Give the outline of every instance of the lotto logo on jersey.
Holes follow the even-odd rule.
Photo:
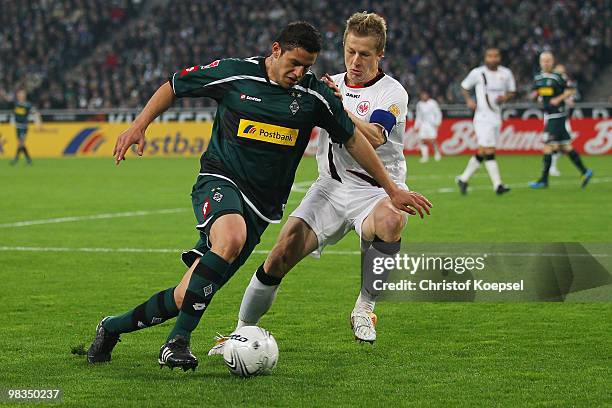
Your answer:
[[[255,97],[242,93],[240,96],[241,101],[246,101],[261,102],[262,100],[261,98]]]
[[[280,145],[291,146],[295,146],[299,131],[298,129],[289,128],[265,123],[242,119],[241,118],[238,128],[237,136],[239,137],[251,139]]]

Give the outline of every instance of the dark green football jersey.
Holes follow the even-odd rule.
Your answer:
[[[557,106],[553,106],[550,102],[551,99],[562,94],[565,90],[568,87],[564,78],[559,73],[547,73],[541,72],[534,77],[533,89],[536,90],[542,101],[545,113],[549,115],[555,114],[555,116],[562,116],[567,113],[566,108],[565,101],[563,101]]]
[[[219,103],[214,121],[211,140],[207,149],[201,158],[201,174],[210,174],[231,180],[241,191],[247,204],[262,218],[269,222],[279,222],[293,183],[298,164],[309,141],[313,127],[318,126],[327,130],[335,143],[345,143],[353,135],[354,125],[344,110],[341,102],[326,85],[309,72],[293,88],[285,89],[268,78],[263,56],[244,59],[224,59],[215,61],[205,66],[196,66],[185,69],[172,75],[170,81],[176,97],[211,97]]]
[[[20,128],[27,128],[28,124],[28,120],[29,114],[32,109],[32,105],[28,102],[15,102],[14,104],[13,111],[15,119],[16,126]]]

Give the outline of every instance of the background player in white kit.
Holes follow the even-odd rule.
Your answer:
[[[263,264],[257,270],[246,289],[240,308],[238,326],[255,325],[271,306],[282,278],[301,260],[309,254],[320,255],[325,246],[334,244],[354,229],[361,238],[363,249],[371,247],[387,256],[392,256],[399,251],[401,232],[406,223],[406,216],[391,206],[387,195],[376,183],[348,154],[342,145],[332,143],[328,133],[321,130],[317,155],[319,177],[283,227],[274,247]],[[408,189],[405,183],[406,169],[402,140],[407,110],[408,95],[399,82],[383,73],[379,68],[386,41],[386,25],[383,18],[373,13],[356,13],[348,19],[344,37],[344,53],[347,72],[327,78],[329,84],[343,100],[345,109],[374,147],[393,180],[402,188]],[[371,342],[376,338],[375,324],[377,319],[373,312],[377,295],[361,289],[351,316],[351,324],[357,340]],[[415,207],[422,217],[422,210],[428,213],[431,204],[421,195],[413,191],[415,199],[424,205]],[[219,342],[208,354],[221,354],[225,337],[219,337]]]
[[[424,163],[428,161],[429,153],[429,145],[434,151],[434,159],[438,162],[441,158],[441,154],[438,146],[436,140],[439,126],[442,120],[442,113],[436,100],[430,97],[429,92],[425,90],[421,90],[419,94],[420,99],[416,106],[416,115],[414,128],[418,135],[420,143],[421,157],[420,162]]]
[[[473,69],[461,83],[463,96],[469,108],[475,111],[473,122],[478,144],[478,151],[469,161],[463,173],[455,179],[462,194],[467,194],[468,180],[478,169],[483,161],[493,185],[494,191],[500,195],[510,191],[502,182],[497,162],[495,158],[496,143],[499,136],[502,122],[500,105],[506,102],[516,94],[516,88],[514,76],[508,68],[501,66],[501,56],[498,48],[486,48],[484,65]],[[476,101],[470,95],[471,89],[475,89]]]

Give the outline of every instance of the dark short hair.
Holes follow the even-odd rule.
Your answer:
[[[294,49],[295,48],[302,48],[311,53],[317,53],[321,51],[322,45],[322,37],[319,31],[311,24],[303,21],[299,21],[290,23],[282,29],[275,41],[280,44],[282,52]]]

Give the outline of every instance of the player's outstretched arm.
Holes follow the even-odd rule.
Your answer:
[[[397,208],[415,216],[417,211],[422,219],[425,213],[430,214],[430,209],[433,205],[424,196],[416,192],[410,192],[400,188],[393,182],[374,150],[357,126],[355,129],[354,134],[345,144],[347,150],[352,156],[384,189],[389,196],[393,205]]]
[[[119,136],[113,151],[113,155],[117,165],[123,160],[125,160],[125,155],[130,147],[134,144],[138,146],[137,153],[140,157],[143,155],[145,144],[145,131],[151,122],[170,107],[175,99],[175,95],[169,82],[166,82],[157,90],[147,103],[143,109],[133,122],[130,127]]]

